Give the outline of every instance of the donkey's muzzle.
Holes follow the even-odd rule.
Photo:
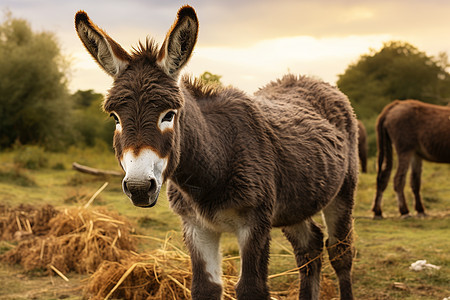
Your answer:
[[[142,207],[153,207],[156,203],[159,194],[160,188],[159,188],[156,180],[152,178],[145,180],[131,180],[125,177],[122,184],[124,193],[129,197],[135,206]]]

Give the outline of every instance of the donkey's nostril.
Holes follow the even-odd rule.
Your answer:
[[[126,179],[124,179],[123,182],[122,186],[123,188],[124,193],[129,196],[131,195],[128,185],[128,183]]]
[[[157,188],[157,184],[155,179],[150,179],[149,184],[148,195],[150,196],[154,194]]]

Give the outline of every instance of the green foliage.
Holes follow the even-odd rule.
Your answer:
[[[74,116],[75,144],[78,145],[94,146],[98,144],[102,144],[112,145],[115,122],[104,113],[103,113],[101,108],[103,100],[103,94],[94,93],[92,90],[83,91],[79,90],[71,96],[72,101],[74,105]],[[110,145],[108,148],[113,149]]]
[[[44,149],[38,146],[32,145],[27,145],[25,146],[16,146],[15,149],[14,163],[20,167],[34,170],[47,167],[48,165],[48,160],[47,155]]]
[[[363,120],[362,121],[366,129],[367,135],[368,152],[368,156],[371,157],[376,156],[377,150],[376,130],[375,125],[376,127],[376,122],[377,116],[372,116],[371,118],[367,118]]]
[[[51,150],[61,150],[72,144],[87,146],[92,146],[105,143],[111,146],[114,124],[101,110],[103,96],[90,90],[77,92],[70,96],[67,90],[66,65],[56,40],[50,32],[33,32],[28,23],[24,20],[11,18],[11,14],[6,14],[6,20],[0,26],[0,148],[10,148],[14,143],[39,145]]]
[[[448,66],[447,56],[441,53],[438,58],[430,57],[410,44],[403,42],[393,41],[384,44],[383,48],[376,53],[373,49],[370,54],[362,55],[358,61],[347,68],[344,74],[339,75],[337,85],[349,98],[359,118],[363,119],[372,118],[380,113],[384,106],[396,99],[416,99],[437,104],[447,104],[450,97],[450,74],[445,70]]]
[[[60,54],[60,49],[53,34],[46,32],[33,32],[26,20],[12,18],[11,14],[6,14],[5,20],[0,26],[0,126],[1,130],[0,139],[0,147],[9,147],[16,141],[25,144],[40,144],[50,149],[57,149],[62,147],[70,137],[70,108],[67,90],[67,81],[65,75],[66,65]]]
[[[94,103],[98,103],[103,101],[103,95],[98,93],[96,93],[92,90],[79,90],[72,94],[71,96],[71,100],[75,108],[81,109],[88,108]]]
[[[220,79],[222,76],[215,74],[213,74],[207,71],[205,71],[200,77],[201,80],[207,83],[214,84],[222,85]]]

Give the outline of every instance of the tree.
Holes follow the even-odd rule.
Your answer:
[[[115,122],[104,113],[101,108],[104,98],[102,94],[96,93],[92,90],[79,90],[71,96],[71,100],[74,105],[73,122],[75,130],[74,133],[77,145],[95,146],[99,140],[104,141],[107,146],[112,144]]]
[[[59,47],[53,34],[48,32],[33,32],[27,21],[13,18],[10,13],[6,13],[5,20],[0,26],[0,147],[8,147],[17,141],[23,144],[39,144],[50,149],[60,148],[71,138],[70,114],[71,110],[67,88],[67,80],[65,75],[66,64],[61,55]]]
[[[90,107],[94,102],[102,102],[103,100],[103,95],[98,93],[96,93],[91,89],[89,90],[78,90],[73,94],[71,96],[71,101],[73,104],[75,109],[81,109]]]
[[[398,99],[416,99],[437,104],[447,104],[450,94],[450,75],[446,70],[448,66],[447,55],[441,54],[438,58],[430,57],[415,47],[405,42],[392,41],[384,44],[383,48],[376,53],[373,49],[370,54],[362,55],[358,61],[347,68],[344,74],[339,75],[337,85],[349,98],[359,118],[372,118],[380,113],[383,107],[392,101]]]

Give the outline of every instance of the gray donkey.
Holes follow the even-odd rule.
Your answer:
[[[234,88],[211,87],[197,80],[178,76],[190,57],[197,39],[198,21],[193,7],[185,6],[178,11],[177,17],[160,49],[152,40],[142,44],[130,54],[93,23],[83,11],[78,12],[75,19],[76,30],[86,48],[103,69],[115,79],[103,107],[116,121],[114,144],[116,155],[126,174],[123,180],[123,191],[137,207],[151,207],[155,205],[162,185],[167,182],[170,207],[182,218],[185,243],[190,252],[193,275],[191,293],[193,299],[222,299],[222,274],[219,244],[221,233],[232,232],[236,234],[240,250],[241,262],[240,279],[236,286],[237,299],[270,299],[267,283],[270,236],[271,227],[280,227],[293,246],[301,277],[300,299],[318,299],[319,293],[323,236],[321,228],[312,221],[313,214],[323,211],[328,231],[327,249],[333,266],[339,279],[341,299],[352,299],[351,269],[352,265],[352,211],[358,170],[357,135],[357,122],[348,99],[341,92],[327,84],[304,77],[288,75],[262,88],[252,97]]]

